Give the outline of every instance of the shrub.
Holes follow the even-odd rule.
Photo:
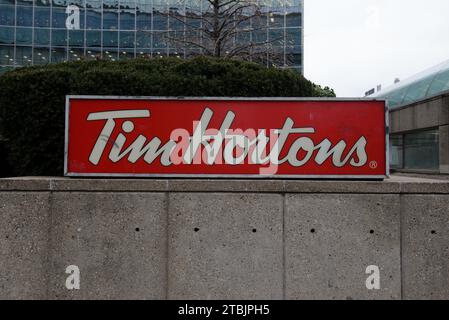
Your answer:
[[[2,140],[0,136],[0,177],[8,177],[10,176],[12,171],[7,160],[7,154],[5,148],[5,141]]]
[[[319,85],[313,84],[313,88],[314,92],[313,95],[316,97],[336,97],[336,95],[333,89],[326,86],[324,88]]]
[[[13,169],[8,175],[62,175],[63,168],[65,95],[76,95],[181,96],[211,96],[272,97],[277,96],[294,97],[312,96],[317,93],[312,83],[296,72],[288,70],[270,69],[248,62],[200,57],[190,60],[184,60],[169,58],[149,60],[133,60],[113,62],[101,61],[82,61],[22,68],[7,72],[0,77],[0,136],[6,141],[7,161]]]

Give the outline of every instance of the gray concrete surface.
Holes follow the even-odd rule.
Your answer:
[[[449,299],[449,215],[449,181],[399,176],[382,182],[352,181],[234,180],[69,179],[63,178],[24,178],[0,179],[0,299],[259,299]],[[67,265],[78,265],[81,273],[81,289],[70,291],[65,286]],[[364,284],[368,276],[365,272],[367,265],[377,265],[380,269],[380,290],[368,290]]]
[[[418,185],[421,193],[449,193],[446,183],[428,176],[424,178],[411,176],[397,175],[383,181],[341,181],[335,180],[331,181],[325,180],[243,180],[221,179],[170,179],[166,180],[150,179],[79,179],[55,177],[31,177],[9,178],[0,179],[0,192],[25,191],[70,192],[191,192],[275,193],[354,193],[377,194],[388,194],[409,193],[406,189],[409,185],[414,184]]]
[[[399,299],[401,296],[400,253],[399,195],[364,195],[356,194],[350,195],[336,194],[323,196],[318,194],[297,194],[286,196],[285,213],[286,299]],[[380,290],[367,290],[365,283],[367,276],[365,272],[369,265],[379,266],[382,281]]]
[[[49,273],[55,275],[49,279],[49,298],[60,299],[64,298],[85,299],[164,299],[166,294],[167,233],[166,196],[160,193],[118,193],[78,192],[74,193],[60,192],[52,195],[50,246]],[[75,265],[79,267],[82,277],[82,290],[67,290],[64,285],[67,274],[60,272],[69,265]]]
[[[390,131],[393,133],[397,133],[441,126],[448,125],[449,123],[449,95],[440,95],[440,96],[420,101],[398,109],[394,109],[390,111]]]
[[[202,193],[174,193],[170,195],[169,218],[169,299],[232,299],[236,297],[240,299],[283,299],[283,208],[281,195]]]
[[[403,249],[403,272],[404,298],[409,299],[449,299],[449,197],[440,195],[405,195],[402,197],[403,217],[402,247]]]
[[[34,192],[16,192],[12,193],[0,193],[0,299],[45,299],[48,277],[48,247],[49,229],[51,225],[49,214],[49,192],[38,193]]]

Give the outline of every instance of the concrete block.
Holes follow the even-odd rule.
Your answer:
[[[166,209],[166,195],[162,193],[99,193],[57,192],[52,195],[52,207],[51,252],[49,272],[50,276],[49,298],[56,299],[162,299],[166,297],[167,240],[166,233],[167,222]],[[77,265],[80,270],[80,290],[69,291],[65,286],[67,275],[65,271],[68,265]]]
[[[400,183],[396,180],[385,179],[384,181],[324,181],[286,180],[284,189],[286,193],[366,193],[370,194],[375,193],[400,193]]]
[[[50,179],[41,177],[19,177],[17,178],[4,178],[0,179],[0,191],[50,191]]]
[[[403,219],[402,237],[403,290],[405,299],[449,299],[449,195],[403,195],[401,203]]]
[[[401,194],[449,194],[449,182],[444,180],[437,180],[430,182],[415,182],[401,183]]]
[[[285,197],[285,227],[286,299],[397,299],[401,297],[400,276],[399,195],[313,194],[292,194]],[[369,265],[377,265],[380,270],[380,290],[368,290],[365,283],[368,276],[365,272]]]
[[[400,116],[399,118],[400,112],[398,111],[391,111],[389,115],[389,121],[390,129],[390,133],[395,133],[399,132],[400,128]]]
[[[284,189],[284,180],[240,180],[218,179],[209,179],[207,180],[203,179],[199,180],[193,179],[185,179],[183,180],[168,180],[168,188],[170,192],[182,192],[186,191],[191,192],[247,192],[251,193],[258,192],[266,193],[273,192],[282,192]]]
[[[440,117],[440,125],[449,125],[449,95],[447,95],[443,97],[442,101],[442,105]]]
[[[0,190],[15,191],[31,191],[35,190],[61,192],[183,192],[222,192],[245,193],[346,193],[379,194],[394,194],[410,192],[408,186],[411,186],[410,193],[438,193],[445,192],[449,186],[448,181],[445,187],[442,181],[401,176],[393,176],[383,181],[366,181],[310,180],[280,180],[276,179],[264,180],[191,179],[185,179],[179,180],[173,179],[99,179],[53,178],[45,177],[0,179]],[[438,182],[438,185],[426,185],[430,182]]]
[[[442,103],[442,98],[437,98],[439,99],[434,99],[418,105],[414,106],[416,114],[416,129],[431,128],[440,125],[440,118]]]
[[[415,106],[402,109],[398,111],[399,113],[400,121],[399,132],[414,130],[417,128],[416,121],[416,116],[415,111],[416,107]]]
[[[107,191],[146,192],[163,192],[167,190],[167,180],[151,179],[134,179],[130,178],[126,179],[93,179],[59,178],[53,178],[51,181],[51,189],[55,191],[98,191],[102,192]]]
[[[203,193],[172,193],[169,199],[169,299],[282,299],[283,295],[283,203],[281,195],[268,194]]]
[[[0,299],[45,299],[47,290],[47,267],[48,245],[49,211],[49,193],[43,192],[1,192],[0,197]]]

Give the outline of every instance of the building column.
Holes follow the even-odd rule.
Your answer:
[[[439,126],[439,153],[440,173],[443,174],[449,174],[449,125]]]

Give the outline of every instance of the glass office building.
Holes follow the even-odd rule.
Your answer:
[[[381,91],[374,96],[381,98],[385,98],[388,102],[390,110],[396,109],[439,94],[449,90],[449,59],[433,67],[423,71],[407,79],[389,87]]]
[[[16,67],[86,59],[102,59],[115,60],[139,57],[174,56],[182,58],[202,54],[200,48],[176,46],[167,41],[167,35],[182,32],[185,27],[166,13],[175,11],[186,12],[190,10],[201,12],[207,9],[208,0],[0,0],[0,73],[8,69]],[[270,52],[276,52],[277,62],[270,61],[269,54],[261,63],[303,71],[303,0],[260,0],[259,6],[264,27],[249,32],[249,39],[257,39],[268,42]]]

